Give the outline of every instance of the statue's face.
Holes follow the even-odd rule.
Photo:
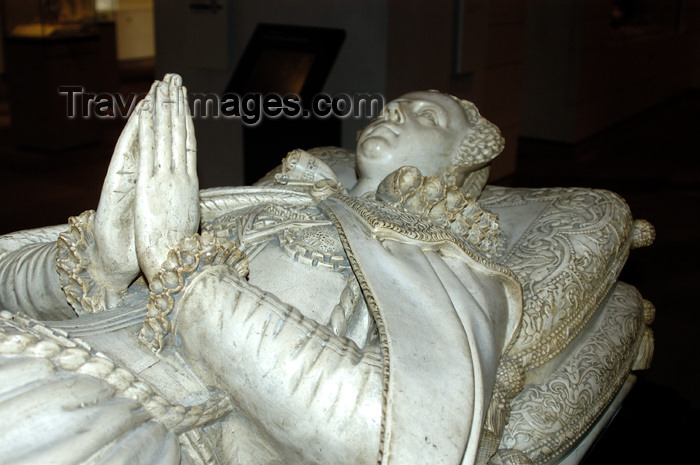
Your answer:
[[[452,154],[455,153],[468,131],[469,124],[463,110],[457,101],[446,95],[434,92],[412,92],[390,102],[379,117],[374,120],[362,131],[357,143],[357,159],[358,169],[361,176],[383,177],[403,166],[415,166],[425,175],[440,175],[450,167]]]

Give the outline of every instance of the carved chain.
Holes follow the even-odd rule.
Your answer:
[[[139,402],[152,417],[170,430],[178,434],[210,423],[232,411],[232,404],[227,395],[217,390],[211,391],[209,399],[201,404],[188,407],[173,403],[156,393],[153,387],[130,371],[118,365],[103,353],[96,351],[82,340],[70,337],[65,331],[48,327],[41,323],[3,310],[0,314],[0,356],[22,356],[42,358],[50,361],[59,370],[72,373],[88,375],[103,380],[115,390],[114,396],[130,399]]]
[[[174,308],[176,298],[184,288],[188,280],[196,273],[205,267],[224,264],[228,265],[239,277],[244,278],[248,273],[248,262],[245,256],[234,243],[219,238],[210,233],[203,232],[201,236],[197,234],[184,238],[176,248],[170,251],[157,276],[150,284],[150,291],[148,301],[146,306],[147,312],[143,326],[139,334],[139,339],[157,353],[163,349],[166,343],[166,337],[170,334],[171,326],[168,317]]]

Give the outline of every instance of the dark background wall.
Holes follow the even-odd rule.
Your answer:
[[[190,90],[219,92],[226,84],[257,22],[267,22],[343,28],[347,33],[346,42],[324,90],[328,93],[365,91],[383,93],[387,100],[414,89],[437,88],[474,101],[485,116],[500,126],[507,139],[507,149],[494,166],[492,183],[532,187],[585,186],[614,190],[626,198],[635,216],[648,219],[657,227],[657,242],[650,248],[633,251],[621,278],[639,288],[657,307],[655,359],[650,370],[642,375],[625,408],[606,436],[607,444],[591,463],[670,463],[696,439],[700,384],[697,344],[700,322],[696,309],[700,228],[695,210],[700,198],[700,50],[700,0],[458,0],[274,1],[220,0],[221,13],[194,14],[186,1],[154,0],[155,56],[117,60],[117,88],[102,91],[146,92],[152,80],[166,72],[180,72]],[[99,143],[56,151],[37,150],[14,144],[16,133],[34,130],[47,112],[40,107],[24,109],[37,115],[18,129],[9,108],[8,68],[0,68],[0,233],[66,222],[67,217],[97,206],[101,185],[124,120],[99,120]],[[241,183],[243,162],[241,126],[223,119],[212,123],[197,121],[202,187]],[[344,121],[342,145],[354,146],[354,132],[363,122]],[[37,140],[47,139],[46,133],[35,131]]]

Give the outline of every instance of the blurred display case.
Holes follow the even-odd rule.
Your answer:
[[[6,38],[45,39],[50,38],[79,37],[94,34],[96,25],[102,22],[113,20],[112,16],[114,0],[1,0],[2,30]]]
[[[86,92],[101,93],[118,93],[115,28],[111,16],[113,9],[103,1],[93,0],[0,0],[4,48],[6,80],[9,92],[11,124],[14,141],[18,146],[49,151],[57,151],[98,142],[102,139],[101,123],[85,111],[73,118],[68,116],[66,96],[59,94],[59,86],[81,86]]]

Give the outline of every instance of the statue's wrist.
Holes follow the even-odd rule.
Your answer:
[[[248,272],[248,262],[244,255],[235,244],[206,232],[201,235],[197,234],[184,238],[175,248],[170,251],[167,258],[161,266],[159,271],[150,282],[150,292],[146,308],[147,312],[142,329],[139,334],[139,339],[157,353],[166,346],[166,341],[172,330],[170,321],[178,298],[184,291],[193,278],[205,269],[212,266],[221,265],[227,266],[240,277],[245,277]]]
[[[134,280],[134,276],[128,276],[124,273],[117,272],[108,268],[104,263],[103,255],[101,252],[100,243],[96,240],[94,245],[90,252],[88,267],[88,271],[93,280],[101,286],[112,291],[117,294],[122,293],[128,289],[130,283]]]
[[[62,288],[68,302],[74,309],[78,315],[103,311],[111,307],[122,298],[126,290],[126,286],[114,286],[112,280],[105,276],[104,268],[97,257],[94,229],[94,211],[89,210],[76,217],[70,217],[69,222],[69,230],[59,235],[57,242],[57,249],[56,266]]]

